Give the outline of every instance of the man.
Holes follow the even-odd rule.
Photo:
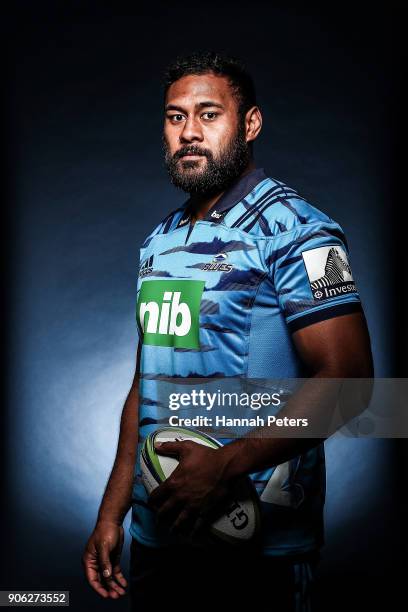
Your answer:
[[[124,594],[127,583],[120,568],[124,517],[132,504],[131,589],[136,607],[176,599],[194,597],[189,610],[200,604],[199,580],[205,578],[204,587],[217,593],[217,601],[239,608],[244,592],[271,602],[276,610],[307,609],[312,566],[321,545],[325,479],[323,446],[320,439],[291,437],[237,438],[216,451],[191,443],[165,443],[156,451],[178,457],[180,466],[148,497],[141,482],[137,446],[170,415],[154,396],[156,383],[165,378],[229,377],[285,379],[306,376],[312,380],[372,376],[372,361],[368,332],[348,260],[348,248],[340,226],[290,188],[255,167],[251,147],[261,131],[262,119],[252,80],[239,62],[209,52],[178,60],[167,71],[165,91],[164,145],[166,164],[173,184],[191,195],[186,203],[165,217],[142,244],[138,289],[138,325],[140,337],[134,381],[124,406],[117,455],[93,531],[83,557],[87,579],[100,596],[117,598]],[[209,523],[212,510],[226,497],[233,480],[250,474],[259,495],[262,518],[262,550],[257,552],[231,550],[210,554],[189,544],[187,538]],[[329,392],[306,386],[284,408],[288,417],[325,413]],[[179,319],[162,326],[145,307],[154,301],[158,312],[183,304],[189,311],[189,328],[178,334]]]

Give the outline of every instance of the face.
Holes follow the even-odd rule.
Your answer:
[[[243,172],[251,157],[248,143],[252,138],[248,138],[245,121],[238,114],[238,103],[226,78],[212,74],[185,76],[172,84],[167,93],[165,105],[164,136],[165,161],[173,184],[191,194],[209,194],[218,192],[224,189]]]

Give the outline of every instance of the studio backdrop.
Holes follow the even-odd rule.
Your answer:
[[[217,50],[243,58],[254,77],[264,121],[262,133],[255,145],[255,161],[272,177],[284,181],[341,224],[348,238],[352,267],[368,321],[377,377],[397,377],[398,285],[394,276],[397,228],[396,219],[395,164],[398,63],[391,12],[346,11],[342,3],[323,10],[251,1],[248,14],[235,3],[194,6],[194,13],[184,5],[150,3],[137,9],[104,9],[81,3],[43,4],[41,10],[25,5],[5,22],[10,45],[7,106],[9,158],[7,228],[7,402],[3,440],[6,463],[4,503],[8,541],[2,589],[70,589],[73,610],[104,609],[107,604],[89,589],[82,574],[81,559],[115,455],[121,410],[134,374],[137,335],[135,317],[139,249],[146,235],[168,213],[186,199],[170,185],[164,166],[161,139],[163,112],[161,77],[168,60],[191,50]],[[353,597],[368,603],[396,586],[402,548],[401,456],[397,442],[387,439],[330,438],[326,443],[327,461],[326,542],[319,571],[321,609],[342,609]],[[122,561],[127,572],[129,533]],[[118,611],[127,608],[125,600],[113,604]]]

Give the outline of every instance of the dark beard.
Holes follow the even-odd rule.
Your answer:
[[[165,156],[165,162],[172,184],[186,192],[193,195],[211,195],[227,189],[243,172],[251,159],[251,150],[245,139],[244,126],[240,126],[236,133],[225,148],[221,150],[219,155],[215,158],[210,150],[202,148],[198,145],[187,145],[178,150],[172,157],[169,153],[167,143],[163,138]],[[200,163],[196,160],[185,160],[181,162],[184,171],[178,167],[180,157],[187,153],[206,155],[207,160],[204,170],[194,171]]]

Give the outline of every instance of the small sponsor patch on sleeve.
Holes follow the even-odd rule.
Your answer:
[[[336,297],[357,291],[345,250],[342,247],[333,245],[320,247],[302,252],[303,259],[314,299],[319,301]]]

